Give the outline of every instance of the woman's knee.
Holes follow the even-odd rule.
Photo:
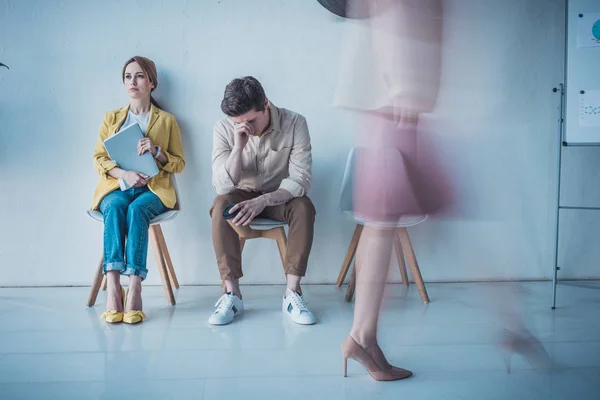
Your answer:
[[[151,218],[148,213],[145,206],[140,204],[132,203],[127,209],[127,215],[128,221],[144,221],[149,222]]]
[[[105,218],[113,216],[118,216],[122,215],[123,217],[127,212],[128,206],[129,204],[125,201],[117,199],[119,200],[108,201],[101,204],[100,210]]]

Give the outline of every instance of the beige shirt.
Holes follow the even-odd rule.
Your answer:
[[[305,196],[311,185],[312,173],[312,159],[310,138],[306,120],[302,115],[270,104],[271,120],[270,126],[261,137],[251,136],[242,153],[242,168],[240,181],[235,185],[226,169],[226,163],[234,145],[234,125],[230,118],[225,118],[216,123],[213,132],[213,150],[212,154],[213,186],[217,194],[226,194],[231,192],[235,189],[265,193],[273,192],[280,188],[287,190],[295,197]]]

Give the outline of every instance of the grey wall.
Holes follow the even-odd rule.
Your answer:
[[[347,152],[354,143],[355,115],[331,108],[344,24],[312,0],[135,1],[4,0],[0,4],[0,60],[12,66],[10,71],[0,70],[0,189],[0,269],[0,285],[90,284],[101,249],[102,227],[85,216],[97,178],[92,168],[91,154],[103,113],[128,102],[119,78],[123,61],[135,53],[155,59],[161,76],[157,97],[180,121],[188,164],[179,181],[183,209],[178,218],[163,228],[181,284],[217,283],[219,279],[212,249],[208,211],[213,195],[210,183],[211,127],[220,116],[219,104],[225,84],[234,77],[251,73],[262,81],[273,103],[293,109],[307,116],[314,147],[314,187],[310,194],[318,209],[315,242],[306,282],[334,283],[354,226],[337,212],[338,191]],[[443,79],[436,112],[423,118],[419,140],[421,166],[445,172],[440,185],[453,193],[456,205],[446,214],[410,230],[424,277],[427,281],[546,278],[552,273],[557,156],[556,124],[558,97],[550,91],[563,79],[564,0],[447,0],[445,10]],[[283,275],[274,243],[262,240],[249,242],[244,252],[245,283],[280,283]],[[592,267],[593,259],[578,259],[563,251],[569,276],[600,276]],[[563,239],[580,255],[589,249],[566,232]],[[160,282],[151,261],[148,283]],[[585,215],[573,215],[573,226],[590,219]],[[397,280],[399,274],[393,269],[390,279]]]

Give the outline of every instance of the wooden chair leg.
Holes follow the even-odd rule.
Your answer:
[[[280,227],[276,229],[277,238],[275,239],[277,244],[282,264],[285,270],[285,265],[287,250],[287,238],[284,227]]]
[[[106,275],[103,275],[101,286],[103,291],[107,290],[107,279]]]
[[[354,264],[351,275],[350,280],[345,298],[346,303],[347,302],[352,302],[354,296],[356,285],[356,265]]]
[[[154,252],[155,258],[158,268],[165,293],[168,301],[171,305],[175,305],[176,303],[170,281],[168,275],[167,268],[165,264],[163,256],[160,250],[160,242],[158,238],[157,225],[155,225],[150,227],[149,232],[149,238]]]
[[[172,286],[176,289],[180,288],[176,275],[168,249],[164,236],[162,229],[160,225],[156,225],[156,231],[159,241],[161,248],[161,252],[165,261],[169,278]]]
[[[411,269],[414,281],[417,287],[420,294],[421,298],[424,303],[428,303],[430,302],[422,277],[412,245],[406,228],[400,228],[398,231],[398,236],[402,247],[405,252],[406,259]]]
[[[90,292],[88,299],[88,306],[90,307],[94,306],[97,298],[97,296],[103,281],[103,279],[106,279],[103,273],[102,269],[103,259],[103,255],[100,259],[96,272],[95,276]]]
[[[346,255],[336,282],[336,286],[340,287],[343,283],[349,270],[351,264],[356,252],[361,234],[363,229],[363,225],[357,224]]]
[[[398,264],[400,271],[402,282],[404,286],[408,287],[409,283],[406,264],[402,247],[402,245],[399,239],[398,235],[395,235],[394,240],[394,247],[396,254]]]

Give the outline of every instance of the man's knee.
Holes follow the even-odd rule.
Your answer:
[[[316,212],[314,205],[308,197],[304,196],[305,197],[296,198],[290,201],[290,205],[293,217],[298,218],[314,221],[315,216]]]
[[[214,198],[213,204],[210,210],[211,217],[221,217],[224,210],[227,206],[236,203],[233,194],[226,194],[222,195],[219,195]]]

